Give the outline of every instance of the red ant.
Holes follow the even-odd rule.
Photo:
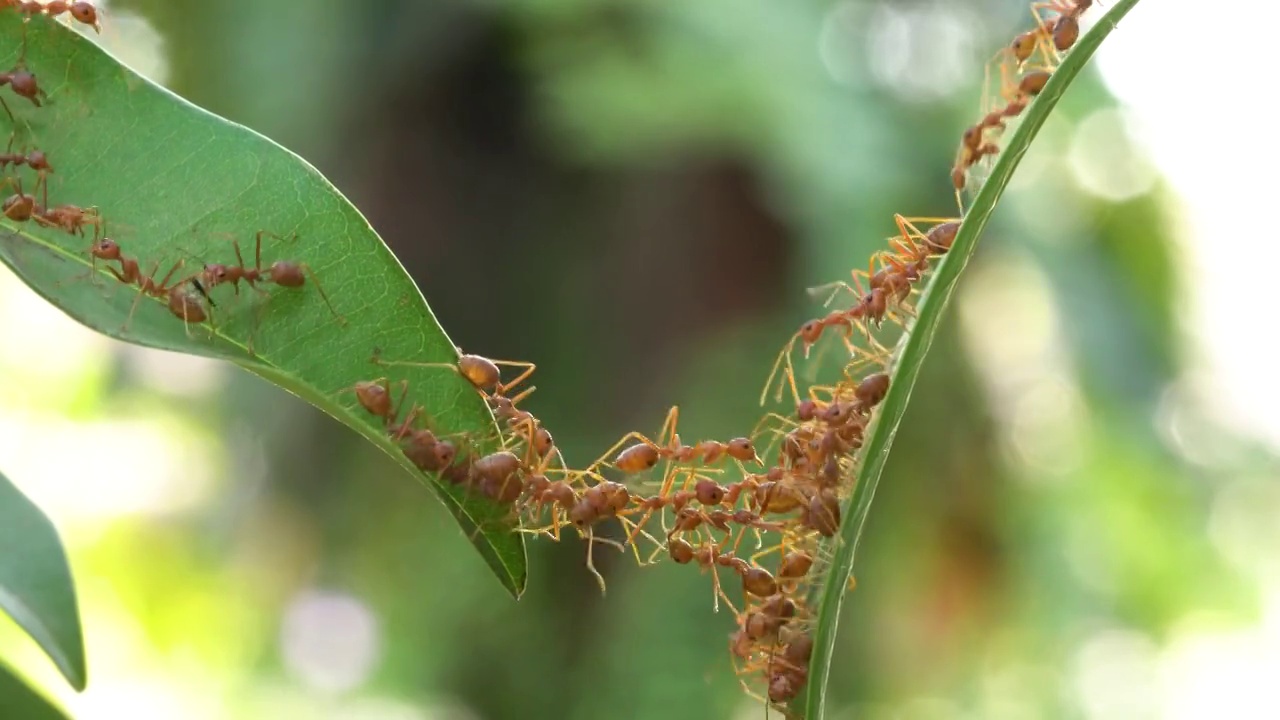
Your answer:
[[[143,296],[150,296],[167,301],[169,311],[184,321],[184,325],[190,322],[203,322],[209,319],[201,298],[192,295],[185,286],[189,283],[212,307],[213,303],[195,276],[182,279],[172,285],[168,284],[173,275],[185,262],[179,259],[159,283],[153,279],[159,268],[158,260],[149,275],[143,275],[136,259],[125,256],[116,241],[104,237],[91,247],[91,253],[94,259],[115,260],[121,263],[120,272],[108,264],[107,269],[119,282],[128,285],[137,285],[141,292],[135,300],[121,331],[126,330],[137,307]]]
[[[390,361],[382,360],[380,351],[376,349],[371,360],[376,364],[431,368],[445,368],[457,372],[488,398],[504,397],[509,391],[529,378],[536,369],[536,365],[526,361],[496,360],[473,354],[463,354],[460,349],[455,348],[460,354],[457,363],[424,363],[408,361]],[[523,368],[523,372],[509,382],[503,383],[499,366],[509,366]],[[530,394],[534,388],[530,388],[511,400],[512,405]]]
[[[261,260],[261,240],[264,235],[281,240],[287,240],[276,234],[259,230],[255,237],[255,264],[253,268],[246,268],[238,241],[232,240],[238,265],[206,264],[200,275],[205,287],[211,289],[221,284],[231,283],[238,296],[239,281],[244,280],[251,288],[265,294],[255,283],[261,282],[274,283],[283,287],[296,288],[303,286],[307,277],[311,279],[317,290],[333,315],[345,326],[347,320],[335,310],[314,273],[306,263],[280,260],[273,262],[264,272]],[[296,233],[288,237],[289,241],[298,238]]]
[[[384,377],[371,381],[361,381],[349,388],[339,391],[339,393],[354,392],[359,403],[370,413],[384,420],[385,425],[390,429],[394,424],[407,394],[408,388],[408,381],[400,381],[401,393],[399,401],[393,406],[391,402],[392,393],[389,380]],[[407,432],[407,428],[401,432]]]
[[[15,94],[30,100],[37,108],[42,106],[40,98],[48,96],[39,86],[35,75],[27,70],[22,59],[8,72],[0,73],[0,86],[9,85]],[[15,127],[17,126],[17,120],[7,103],[0,96],[0,104],[9,116]]]
[[[84,1],[70,2],[63,0],[50,0],[43,8],[46,15],[52,18],[67,12],[76,21],[93,28],[97,34],[101,32],[97,9],[93,4]]]
[[[26,222],[38,213],[38,206],[34,197],[23,192],[20,178],[16,180],[6,179],[6,183],[11,182],[16,185],[18,192],[6,198],[0,206],[0,210],[6,218],[19,222]]]
[[[39,223],[46,226],[58,228],[70,234],[77,234],[84,237],[84,226],[94,226],[96,237],[104,226],[104,221],[96,207],[83,208],[70,204],[66,204],[41,210],[34,219]]]
[[[180,259],[170,269],[163,279],[157,283],[154,279],[160,265],[159,260],[153,265],[151,274],[137,278],[136,283],[140,289],[140,293],[135,299],[121,332],[126,331],[137,306],[145,295],[166,301],[169,312],[184,321],[184,328],[190,322],[203,322],[209,319],[200,297],[193,295],[187,285],[191,283],[202,296],[205,292],[196,282],[196,275],[181,279],[172,285],[168,284],[175,272],[185,263]],[[123,276],[115,272],[114,268],[108,266],[108,270],[123,282]],[[186,333],[190,334],[189,326]]]
[[[37,173],[38,180],[35,190],[39,191],[40,187],[47,182],[47,176],[54,172],[54,168],[49,164],[46,154],[39,150],[33,150],[28,153],[12,153],[12,145],[15,136],[11,135],[9,145],[5,153],[0,153],[0,171],[6,170],[9,165],[20,166],[25,164]],[[44,204],[47,208],[47,185],[44,192]]]
[[[589,467],[596,468],[604,464],[608,456],[631,440],[639,441],[621,450],[612,463],[620,472],[631,474],[650,470],[663,458],[681,464],[694,463],[713,465],[725,457],[730,457],[740,462],[761,462],[750,439],[743,437],[735,438],[726,443],[713,440],[702,441],[690,446],[682,444],[676,432],[679,411],[678,406],[673,406],[668,413],[656,442],[635,431],[625,435]],[[674,475],[667,481],[674,482]]]
[[[16,9],[20,13],[27,15],[28,19],[33,16],[43,14],[51,18],[55,18],[65,13],[69,13],[73,19],[81,23],[92,27],[97,32],[101,32],[97,9],[93,4],[84,1],[68,2],[64,0],[51,0],[47,3],[41,3],[34,0],[4,0],[3,4]]]

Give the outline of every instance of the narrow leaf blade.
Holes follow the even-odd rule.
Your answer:
[[[820,608],[814,636],[815,642],[803,706],[796,708],[801,717],[818,720],[824,717],[826,692],[842,600],[853,568],[857,546],[864,529],[877,486],[895,436],[921,368],[962,271],[974,253],[978,239],[1019,162],[1056,104],[1104,39],[1138,0],[1118,0],[1114,7],[1078,42],[1025,113],[1025,119],[1011,136],[965,218],[952,247],[939,266],[917,304],[917,319],[900,343],[889,392],[869,433],[855,489],[842,511],[845,520],[834,543],[832,564],[824,583],[815,587]]]
[[[77,692],[86,688],[87,676],[83,636],[74,585],[66,556],[56,529],[44,513],[4,476],[0,473],[0,606],[46,653]]]
[[[27,685],[2,663],[0,663],[0,718],[11,718],[25,720],[69,720],[68,715]]]

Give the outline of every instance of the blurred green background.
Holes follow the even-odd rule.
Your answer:
[[[265,133],[309,159],[363,210],[417,280],[444,327],[465,350],[538,363],[536,411],[573,463],[586,462],[628,429],[653,432],[676,402],[686,437],[730,437],[755,425],[759,388],[783,339],[816,311],[804,288],[844,277],[893,231],[892,214],[952,215],[948,171],[962,128],[977,118],[983,62],[1031,19],[1018,0],[903,2],[771,0],[124,0],[111,4],[102,42],[140,70],[202,106]],[[1169,38],[1201,34],[1214,20],[1145,3],[1130,15],[1042,132],[985,236],[917,386],[867,530],[835,660],[829,705],[835,718],[1280,718],[1280,504],[1280,390],[1254,305],[1266,295],[1238,273],[1280,258],[1238,213],[1274,202],[1252,168],[1275,167],[1280,154],[1256,120],[1192,153],[1186,143],[1215,110],[1186,101],[1175,78],[1191,62],[1162,51]],[[530,589],[513,603],[426,489],[336,422],[262,381],[224,365],[123,346],[82,330],[5,273],[0,284],[0,466],[52,516],[67,542],[85,619],[91,688],[75,697],[12,624],[0,624],[2,655],[81,719],[747,718],[764,714],[738,690],[726,653],[731,616],[711,613],[708,580],[687,566],[637,570],[629,557],[598,553],[611,590],[601,599],[577,541],[530,543]]]

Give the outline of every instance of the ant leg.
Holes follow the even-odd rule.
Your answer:
[[[48,186],[48,180],[47,173],[42,171],[38,173],[36,190],[42,192],[43,206],[46,212],[49,210],[48,197],[47,198]],[[83,232],[81,232],[82,238],[83,236]]]
[[[421,362],[397,360],[388,361],[381,358],[380,349],[375,349],[374,353],[369,360],[374,364],[385,366],[402,366],[424,368],[438,368],[451,370],[456,373],[461,374],[460,370],[457,363],[437,362]]]
[[[774,380],[784,363],[784,359],[789,365],[789,357],[794,348],[795,343],[800,339],[799,333],[793,335],[790,341],[786,343],[778,355],[767,379],[759,400],[759,406],[764,405],[773,386]]]
[[[915,223],[944,223],[961,221],[964,217],[954,217],[950,218],[936,217],[906,216],[895,213],[895,222],[902,237],[908,240],[915,238],[926,241],[928,236],[918,228]]]
[[[771,421],[777,421],[784,427],[797,427],[798,423],[793,419],[772,411],[764,414],[749,433],[747,437],[753,441],[767,432],[772,435],[778,435],[783,433],[781,428],[766,426]]]
[[[261,325],[267,304],[269,302],[269,298],[257,304],[252,311],[252,317],[251,328],[247,339],[246,350],[250,356],[256,357],[257,355],[254,350],[254,339],[258,330]],[[251,288],[258,289],[251,284]]]
[[[389,427],[395,420],[399,415],[400,411],[403,407],[403,404],[406,399],[408,390],[408,381],[403,379],[400,383],[402,390],[400,397],[395,407],[390,416],[386,420]],[[389,396],[391,391],[384,377],[384,388]]]
[[[642,535],[650,541],[661,550],[663,545],[650,534],[642,529],[643,521],[638,523],[620,515],[618,519],[623,526],[624,530],[628,530],[628,538],[623,543],[623,547],[630,545],[637,561],[642,567],[646,564],[640,557],[638,546],[634,541],[637,535]]]
[[[169,281],[177,270],[181,268],[185,263],[185,259],[179,259],[171,268],[158,285],[155,286],[155,293],[157,297],[168,290],[170,286],[168,285]],[[182,280],[174,285],[180,285],[187,280]],[[152,276],[154,278],[154,270]]]
[[[530,377],[536,369],[536,364],[523,361],[497,360],[490,359],[490,361],[496,365],[524,368],[523,372],[511,381],[504,383],[500,381],[494,390],[494,394],[503,395],[509,390],[519,385]]]
[[[16,117],[12,112],[7,102],[0,96],[0,106],[2,106],[9,117],[14,128],[14,133],[16,133],[18,125]]]
[[[340,324],[344,326],[348,324],[347,319],[342,315],[336,311],[313,270],[306,263],[300,263],[299,266],[307,275],[311,280],[332,314],[333,314]]]
[[[587,568],[595,577],[601,589],[602,595],[606,593],[606,584],[603,577],[594,566],[593,552],[595,539],[593,529],[589,527],[585,532],[588,546],[587,551]]]
[[[284,238],[275,233],[263,230],[259,230],[255,236],[255,270],[261,271],[261,242],[263,234],[283,242]]]
[[[421,405],[414,404],[406,415],[405,419],[396,430],[392,437],[392,441],[398,444],[413,428],[413,422],[425,411]]]
[[[203,308],[206,312],[206,317],[205,322],[207,322],[209,327],[209,333],[211,341],[215,337],[217,330],[213,315],[212,307],[215,307],[212,299],[205,295],[202,289],[200,289],[201,294],[204,295],[209,304],[209,308]],[[184,325],[186,322],[186,312],[184,308]],[[192,282],[195,283],[194,279]]]
[[[990,112],[995,104],[991,97],[991,73],[993,64],[998,66],[1002,72],[1014,54],[1007,45],[993,55],[984,65],[984,72],[979,111],[984,115]]]
[[[514,407],[524,400],[536,390],[536,386],[530,386],[514,397],[509,399],[510,404]]]
[[[139,284],[140,288],[138,294],[135,298],[124,324],[120,329],[121,334],[126,332],[134,314],[143,297],[145,297],[147,293],[143,285],[143,280],[140,279]],[[153,277],[158,270],[160,261],[156,261],[152,268],[151,272],[146,278]],[[116,271],[108,265],[108,269],[119,279],[124,282],[123,276],[115,272]]]
[[[661,448],[678,443],[678,437],[676,430],[678,420],[679,410],[678,406],[672,406],[669,411],[660,430],[658,437],[658,447]]]
[[[656,448],[660,446],[638,431],[632,431],[623,436],[612,446],[608,449],[595,461],[587,467],[586,472],[594,472],[597,468],[605,466],[613,467],[612,463],[608,461],[610,456],[619,451],[631,440],[636,440]]]
[[[807,294],[812,298],[815,298],[821,294],[830,290],[830,293],[822,305],[824,308],[829,307],[841,291],[847,292],[857,298],[857,294],[849,284],[842,281],[834,281],[805,289]]]
[[[928,254],[926,249],[923,253],[921,246],[917,245],[913,239],[909,237],[904,238],[896,236],[890,239],[894,259],[900,262],[904,260],[914,261]]]
[[[788,354],[785,361],[784,374],[785,385],[781,382],[775,397],[775,402],[781,402],[783,390],[788,386],[792,393],[794,401],[798,406],[800,399],[796,379],[796,371],[791,356]],[[809,347],[806,344],[806,356]]]
[[[243,275],[246,269],[239,244],[237,239],[233,238],[232,242],[235,255],[236,255],[237,263],[241,270]],[[233,293],[238,297],[239,289],[239,282],[233,282]],[[251,287],[257,288],[251,282]]]

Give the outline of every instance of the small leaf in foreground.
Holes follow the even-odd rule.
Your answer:
[[[75,589],[65,553],[56,530],[45,514],[0,473],[0,606],[45,651],[75,690],[83,690],[87,682],[85,651]]]
[[[19,720],[69,720],[68,716],[41,695],[29,687],[1,662],[0,664],[0,718]]]

